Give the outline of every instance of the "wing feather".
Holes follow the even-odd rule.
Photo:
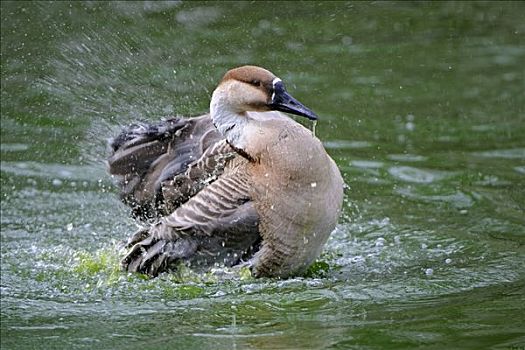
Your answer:
[[[171,214],[161,220],[156,224],[134,236],[137,240],[130,242],[133,247],[123,261],[123,268],[129,271],[146,273],[154,276],[169,268],[170,264],[176,261],[186,261],[195,266],[203,265],[208,266],[212,263],[223,263],[230,266],[236,264],[242,259],[250,256],[256,250],[260,240],[258,225],[259,219],[248,192],[248,179],[240,172],[229,173],[227,168],[224,174],[217,180],[195,195]],[[180,249],[176,250],[169,248],[174,245],[187,247],[186,251]],[[231,184],[240,185],[232,188]]]
[[[196,266],[208,266],[215,262],[234,265],[244,258],[250,257],[257,248],[261,238],[258,230],[259,218],[251,200],[249,179],[245,171],[248,161],[229,146],[227,142],[218,135],[208,115],[193,119],[179,119],[154,125],[141,124],[127,129],[113,141],[112,146],[114,152],[108,161],[110,173],[120,177],[121,192],[124,202],[131,206],[135,216],[144,219],[155,219],[156,223],[135,233],[128,242],[129,251],[121,264],[126,271],[142,272],[153,276],[168,269],[173,262],[184,261]]]
[[[133,216],[144,221],[155,220],[170,213],[206,186],[205,180],[211,182],[223,173],[225,161],[233,156],[233,152],[215,128],[208,114],[194,118],[176,118],[154,124],[138,123],[126,127],[110,144],[112,152],[108,160],[109,173],[118,177],[122,201],[131,207]]]

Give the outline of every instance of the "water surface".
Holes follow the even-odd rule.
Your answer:
[[[78,349],[174,348],[187,349],[297,349],[468,348],[515,349],[525,347],[525,67],[525,6],[519,2],[412,3],[278,2],[203,3],[199,2],[56,2],[1,2],[1,347],[7,349],[49,348]],[[136,228],[105,171],[106,140],[121,126],[137,119],[155,120],[172,115],[191,115],[206,111],[212,89],[228,68],[247,63],[265,66],[286,81],[290,92],[322,116],[316,131],[341,169],[346,182],[344,214],[318,262],[306,277],[284,280],[248,278],[221,268],[203,276],[187,271],[150,280],[118,271],[118,243]]]

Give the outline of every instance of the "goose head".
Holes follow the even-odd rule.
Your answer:
[[[224,76],[220,83],[213,93],[210,108],[211,114],[216,124],[220,123],[220,117],[225,114],[234,114],[241,116],[250,111],[262,112],[269,111],[279,111],[305,117],[311,120],[317,120],[317,115],[289,94],[281,80],[268,70],[255,66],[243,66],[228,71]]]

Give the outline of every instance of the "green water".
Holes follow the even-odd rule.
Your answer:
[[[127,3],[1,2],[1,348],[8,349],[420,349],[521,349],[525,348],[525,7],[521,2],[414,3],[408,2],[201,3],[155,2]],[[316,132],[338,164],[347,184],[343,217],[309,276],[287,280],[251,279],[220,268],[204,276],[189,271],[150,280],[118,271],[118,243],[136,229],[104,169],[105,142],[122,125],[138,119],[155,120],[165,116],[195,114],[206,111],[212,89],[228,68],[248,63],[265,66],[283,79],[291,92],[321,116]]]

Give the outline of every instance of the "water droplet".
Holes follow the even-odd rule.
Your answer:
[[[448,264],[450,264],[452,261],[452,259],[448,258],[446,260],[445,258],[445,263]]]
[[[376,240],[375,245],[377,247],[383,247],[385,245],[386,241],[384,238],[380,237]]]
[[[365,260],[365,258],[359,255],[357,256],[355,256],[350,259],[350,262],[353,263],[357,263],[364,262]]]

